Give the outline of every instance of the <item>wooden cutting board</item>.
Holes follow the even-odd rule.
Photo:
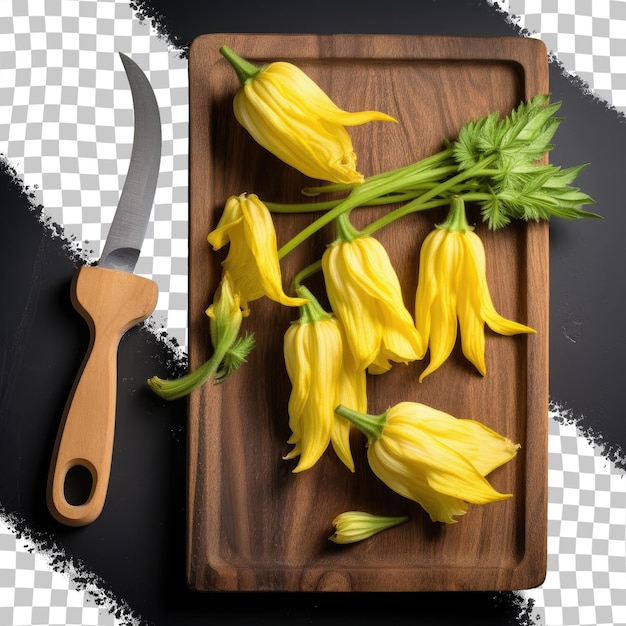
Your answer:
[[[287,405],[290,389],[282,355],[283,335],[297,311],[265,299],[253,302],[243,330],[255,333],[257,346],[244,366],[222,385],[207,384],[189,398],[188,459],[188,585],[198,591],[344,591],[505,590],[529,588],[542,583],[546,569],[547,511],[548,333],[548,225],[520,223],[491,234],[470,206],[469,216],[486,247],[488,280],[496,308],[503,316],[532,326],[538,334],[503,337],[486,330],[487,376],[481,378],[456,348],[448,361],[420,384],[417,379],[428,360],[394,368],[389,374],[368,379],[369,413],[381,412],[398,401],[420,401],[462,418],[475,418],[523,445],[517,457],[488,476],[496,490],[514,493],[511,500],[471,508],[455,525],[433,523],[418,505],[393,493],[369,471],[363,438],[356,433],[352,444],[357,470],[352,475],[329,450],[313,469],[293,475],[294,462],[281,458],[290,450]],[[302,67],[341,107],[350,110],[378,109],[397,118],[399,125],[379,122],[350,129],[361,172],[367,176],[415,161],[439,151],[445,138],[454,139],[462,124],[497,110],[506,115],[523,100],[548,91],[547,51],[539,40],[519,38],[471,38],[375,35],[290,35],[210,34],[195,39],[189,54],[190,113],[189,354],[192,369],[210,357],[209,323],[205,314],[220,278],[223,254],[213,252],[205,237],[216,225],[228,196],[250,191],[266,201],[301,202],[300,189],[314,183],[258,146],[233,118],[232,98],[239,85],[235,73],[218,51],[223,43],[257,65],[276,60],[288,60]],[[388,251],[398,273],[408,309],[412,312],[422,239],[446,213],[430,212],[415,215],[376,234]],[[356,545],[338,546],[329,541],[334,516],[351,508],[383,515],[409,514],[410,522]],[[281,261],[285,286],[300,269],[319,257],[334,234],[327,228]],[[276,215],[275,221],[279,247],[316,216]],[[355,225],[365,224],[386,209],[380,207],[353,211]],[[306,283],[321,297],[324,283],[315,279]]]

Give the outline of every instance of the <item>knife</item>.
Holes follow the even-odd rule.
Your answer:
[[[119,341],[126,331],[149,317],[157,304],[158,288],[154,281],[134,274],[152,208],[161,159],[161,125],[158,105],[150,83],[140,67],[126,55],[120,54],[132,94],[134,114],[134,137],[129,167],[114,217],[99,262],[95,265],[81,267],[72,279],[71,302],[87,323],[90,331],[89,347],[71,391],[63,413],[54,447],[47,485],[47,502],[50,513],[57,521],[70,526],[83,526],[92,522],[101,514],[108,489],[114,438],[117,385],[117,356]]]

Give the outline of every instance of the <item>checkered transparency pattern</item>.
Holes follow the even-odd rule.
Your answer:
[[[77,588],[71,577],[52,569],[48,560],[48,555],[33,549],[29,542],[18,540],[12,528],[0,519],[0,626],[30,626],[34,625],[61,626],[77,625],[84,626],[115,626],[121,623],[114,615],[115,606],[111,603],[96,602],[96,597],[87,590]],[[124,624],[132,624],[132,619],[125,618]]]
[[[36,193],[43,215],[59,225],[73,252],[90,261],[98,258],[114,213],[130,159],[134,125],[131,93],[117,52],[125,52],[144,69],[154,89],[161,110],[163,129],[163,153],[152,219],[136,272],[157,281],[160,294],[153,321],[185,350],[187,342],[188,91],[187,62],[131,10],[128,0],[0,0],[0,151]],[[524,593],[536,601],[535,612],[546,626],[626,625],[626,477],[566,419],[558,406],[551,410],[549,441],[548,575],[542,587]],[[626,0],[495,0],[489,3],[499,7],[532,36],[542,38],[566,71],[586,81],[593,92],[621,111],[626,111]],[[99,589],[77,590],[70,573],[56,571],[36,544],[18,541],[14,529],[0,518],[0,626],[31,624],[117,624],[110,607],[97,602]]]
[[[626,114],[626,0],[510,0],[501,3],[496,0],[491,3],[509,12],[512,20],[533,37],[541,39],[553,56],[561,65],[566,73],[575,76],[589,86],[589,91],[622,113]]]
[[[183,349],[186,345],[187,309],[188,86],[187,63],[144,23],[134,16],[128,2],[109,0],[2,0],[0,11],[0,121],[0,150],[23,176],[25,184],[36,192],[38,202],[43,205],[44,217],[59,225],[75,250],[88,261],[98,260],[124,183],[132,149],[134,122],[131,92],[118,52],[126,53],[145,71],[155,92],[162,119],[162,158],[152,217],[135,272],[158,282],[159,298],[152,320],[156,326],[162,326]]]
[[[547,626],[563,625],[572,626],[626,626],[626,473],[618,468],[602,454],[602,449],[584,438],[567,412],[558,406],[553,406],[549,424],[548,493],[548,573],[543,586],[525,593],[535,600],[541,623]]]

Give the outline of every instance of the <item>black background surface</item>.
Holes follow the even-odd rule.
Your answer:
[[[0,257],[4,283],[0,312],[0,503],[5,513],[16,515],[24,532],[47,546],[57,545],[116,599],[127,602],[145,622],[161,625],[232,624],[318,624],[360,623],[499,625],[535,623],[533,609],[525,610],[517,593],[319,594],[196,594],[185,588],[185,466],[186,400],[166,403],[147,391],[145,380],[152,375],[177,376],[184,366],[164,341],[142,326],[127,332],[120,345],[116,439],[108,500],[101,517],[88,527],[73,529],[55,523],[45,506],[45,487],[51,451],[63,406],[87,345],[89,331],[69,301],[69,283],[80,262],[38,217],[38,208],[6,161],[0,168],[0,205],[3,217]],[[568,409],[588,436],[607,445],[607,455],[623,467],[626,444],[626,421],[621,400],[624,344],[622,321],[625,299],[621,274],[626,264],[626,211],[620,189],[625,170],[626,122],[622,116],[588,94],[553,62],[550,69],[552,100],[564,100],[559,115],[566,117],[556,136],[551,162],[565,167],[590,162],[577,181],[583,190],[596,199],[594,210],[606,219],[551,223],[550,399]],[[188,0],[155,0],[131,3],[139,19],[150,19],[184,56],[193,37],[209,32],[396,33],[490,36],[521,35],[503,14],[485,2],[454,0],[333,2],[320,0],[305,6],[285,0],[208,3]]]

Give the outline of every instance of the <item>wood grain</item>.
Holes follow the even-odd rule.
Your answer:
[[[100,514],[104,506],[109,482],[115,429],[117,377],[117,359],[119,342],[124,333],[150,315],[156,306],[159,289],[154,281],[134,274],[106,268],[84,266],[79,269],[72,283],[71,297],[73,305],[86,321],[90,331],[90,342],[87,353],[72,389],[61,420],[52,456],[47,489],[47,502],[50,513],[60,522],[72,526],[82,526],[93,522]],[[86,500],[79,503],[69,501],[66,492],[68,473],[75,467],[85,468],[91,475],[91,490]]]
[[[188,584],[195,590],[317,591],[504,590],[540,585],[545,575],[547,522],[548,311],[548,227],[544,224],[519,224],[491,234],[469,210],[486,248],[491,295],[500,314],[536,328],[536,336],[501,337],[486,330],[487,377],[480,377],[456,348],[449,360],[421,384],[416,381],[427,361],[395,367],[388,375],[368,378],[369,409],[373,414],[403,400],[421,401],[459,417],[477,419],[523,444],[517,458],[488,477],[496,489],[514,493],[512,500],[474,507],[454,525],[434,524],[419,506],[394,494],[373,476],[367,465],[363,438],[355,434],[353,444],[357,472],[350,474],[329,450],[313,469],[293,475],[294,462],[281,460],[287,451],[289,383],[282,358],[283,334],[297,312],[264,299],[253,303],[251,316],[244,321],[245,330],[255,332],[257,345],[247,364],[221,386],[207,385],[189,398],[188,463]],[[496,110],[506,114],[521,101],[548,90],[547,52],[541,41],[518,38],[474,38],[371,35],[268,35],[214,34],[198,37],[191,46],[189,61],[190,99],[190,365],[195,368],[211,354],[206,310],[220,277],[222,256],[212,252],[205,238],[218,220],[228,196],[248,191],[267,201],[300,201],[299,190],[312,182],[259,147],[234,120],[231,100],[238,86],[235,74],[218,52],[224,43],[255,64],[285,59],[300,66],[341,106],[349,110],[379,109],[395,117],[401,124],[375,123],[350,129],[361,173],[368,175],[406,164],[439,151],[445,138],[454,138],[463,123]],[[407,306],[412,313],[421,241],[444,214],[430,212],[377,232],[398,272]],[[362,543],[340,547],[328,542],[333,517],[350,508],[388,515],[409,514],[410,522]],[[333,234],[327,228],[282,260],[284,285],[302,267],[318,258]],[[275,220],[280,245],[312,220],[310,216],[278,215]],[[353,211],[355,225],[368,222],[384,208]],[[323,294],[322,282],[309,282],[317,295]]]

